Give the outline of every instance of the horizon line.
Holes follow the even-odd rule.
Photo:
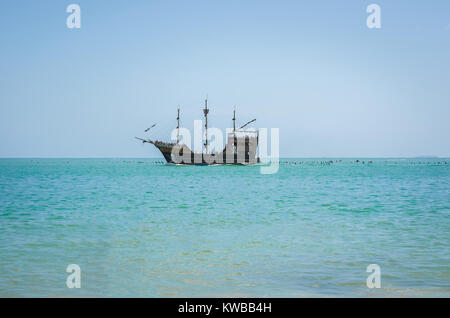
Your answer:
[[[286,157],[279,157],[279,159],[334,159],[450,159],[450,157],[444,156],[445,157],[439,156],[391,156],[393,157],[385,156],[323,156],[288,156]],[[159,159],[166,160],[162,157],[132,157],[110,156],[88,157],[39,157],[41,156],[33,157],[1,157],[0,155],[0,159]]]

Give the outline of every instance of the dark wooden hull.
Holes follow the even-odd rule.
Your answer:
[[[256,157],[256,151],[250,151],[250,147],[246,145],[246,146],[240,154],[226,151],[225,148],[223,152],[212,154],[196,153],[189,151],[182,152],[181,148],[175,150],[173,149],[177,145],[162,143],[155,143],[155,145],[160,151],[164,157],[167,163],[185,165],[215,165],[220,164],[243,165],[249,165],[259,163],[259,158]],[[175,152],[179,156],[174,156]]]

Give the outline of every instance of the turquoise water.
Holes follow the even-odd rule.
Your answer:
[[[351,158],[328,164],[320,162],[331,159],[286,159],[281,162],[279,172],[273,175],[261,175],[258,167],[219,166],[201,167],[163,165],[152,159],[0,159],[0,296],[75,296],[171,297],[176,296],[270,296],[274,297],[333,296],[445,296],[450,297],[450,159],[374,159],[372,164],[355,163]],[[81,267],[81,289],[66,288],[66,267],[73,262]],[[381,289],[368,289],[366,267],[373,263],[381,266]]]

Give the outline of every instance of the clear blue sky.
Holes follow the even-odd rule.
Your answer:
[[[159,157],[156,148],[136,142],[133,136],[148,136],[142,131],[153,122],[175,124],[176,106],[181,103],[184,127],[192,127],[192,120],[202,118],[201,109],[205,95],[209,94],[211,125],[222,128],[230,127],[233,105],[237,104],[240,123],[257,117],[257,127],[280,127],[281,157],[403,157],[423,155],[450,156],[450,1],[267,1],[263,0],[217,1],[31,1],[15,0],[0,2],[0,157]],[[76,2],[81,8],[82,27],[78,31],[66,28],[66,6]],[[366,8],[371,2],[381,5],[382,29],[368,29]]]

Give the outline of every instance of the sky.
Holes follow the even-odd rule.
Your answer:
[[[281,157],[381,157],[450,156],[450,1],[364,1],[354,0],[278,1],[256,0],[176,1],[124,0],[32,1],[16,0],[0,2],[0,157],[140,157],[162,157],[154,146],[136,141],[135,136],[170,140],[170,130],[176,126],[176,108],[181,105],[181,126],[192,129],[194,119],[203,119],[202,108],[206,95],[210,105],[209,126],[223,129],[232,125],[232,112],[236,104],[238,124],[256,118],[255,128],[279,128]],[[369,29],[366,24],[368,4],[377,3],[381,9],[381,29]],[[81,29],[68,29],[66,6],[77,3],[81,9]],[[148,134],[143,131],[153,123],[158,123]]]

